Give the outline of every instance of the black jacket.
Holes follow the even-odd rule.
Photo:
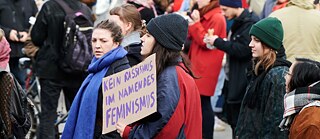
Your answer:
[[[132,66],[136,65],[142,61],[142,57],[140,53],[142,45],[141,43],[139,44],[131,44],[124,48],[128,51],[128,52],[127,56],[130,63],[130,66]]]
[[[23,55],[21,49],[23,48],[24,44],[25,43],[19,42],[14,42],[9,39],[10,34],[9,36],[11,30],[13,29],[19,31],[23,32],[22,31],[28,32],[31,25],[29,22],[29,18],[32,16],[35,16],[38,10],[34,1],[35,0],[0,0],[0,28],[4,29],[5,35],[5,36],[10,44],[11,50],[10,57],[22,57]]]
[[[105,134],[102,135],[102,127],[101,123],[102,123],[103,108],[102,104],[103,102],[102,85],[100,85],[98,98],[97,107],[96,125],[95,130],[95,135],[94,133],[95,138],[104,139],[121,139],[120,134],[115,131]],[[129,62],[127,57],[122,58],[112,63],[109,68],[105,76],[106,77],[113,74],[117,73],[126,69],[130,68]]]
[[[126,49],[128,53],[127,56],[131,67],[141,62],[142,61],[142,57],[140,53],[141,51],[142,43],[140,39],[140,32],[138,31],[133,31],[125,36],[120,45],[124,47],[124,49]]]
[[[53,79],[61,79],[66,76],[61,69],[60,70],[58,64],[59,58],[59,52],[61,48],[64,35],[63,22],[64,22],[65,14],[61,6],[54,0],[50,0],[45,3],[42,7],[39,13],[35,24],[31,32],[31,37],[34,44],[40,48],[36,56],[36,61],[35,65],[36,69],[35,69],[37,74],[40,78]],[[91,11],[88,7],[76,0],[64,0],[72,9],[84,8],[86,12],[85,15],[91,18]]]
[[[247,67],[250,65],[252,56],[251,50],[249,46],[250,40],[251,42],[251,37],[249,36],[249,32],[252,25],[259,21],[259,17],[245,9],[240,16],[234,19],[234,23],[231,27],[232,34],[229,41],[225,41],[220,38],[216,39],[214,43],[214,46],[228,54],[229,69],[229,73],[228,75],[229,79],[227,85],[228,83],[228,91],[226,95],[226,99],[228,103],[241,103],[243,97],[246,91],[246,87],[248,83],[247,76],[248,70],[247,72]]]

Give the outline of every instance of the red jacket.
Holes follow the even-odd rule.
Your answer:
[[[221,38],[226,38],[226,24],[225,17],[220,13],[222,12],[219,7],[210,11],[203,16],[200,21],[190,26],[189,27],[189,36],[192,41],[191,46],[189,50],[189,56],[192,65],[192,69],[197,76],[202,78],[196,80],[196,83],[199,89],[200,94],[206,96],[213,96],[217,82],[219,74],[221,69],[224,52],[217,49],[212,50],[208,49],[203,41],[203,39],[209,28],[214,28],[214,34],[219,36]]]
[[[158,139],[176,139],[174,138],[201,139],[202,137],[202,121],[201,104],[200,95],[197,87],[193,78],[186,72],[186,68],[180,64],[182,66],[171,66],[166,68],[157,78],[157,112],[149,117],[148,115],[148,120],[142,120],[137,124],[132,127],[126,125],[123,135],[124,139],[130,138],[137,139],[149,139],[153,138]]]

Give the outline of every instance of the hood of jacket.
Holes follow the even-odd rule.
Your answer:
[[[307,10],[311,9],[315,9],[315,5],[313,4],[314,0],[290,0],[287,6],[290,7],[288,6],[293,6],[293,5]]]

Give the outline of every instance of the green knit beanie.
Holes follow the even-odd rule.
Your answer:
[[[281,21],[274,17],[270,17],[263,19],[258,22],[251,27],[249,34],[254,36],[258,38],[261,42],[265,43],[268,47],[270,47],[275,50],[277,50],[282,46],[283,34],[283,29]]]

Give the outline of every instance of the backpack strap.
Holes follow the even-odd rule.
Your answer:
[[[65,14],[69,15],[67,14],[71,14],[75,11],[72,9],[71,9],[69,5],[63,0],[55,0],[63,9],[65,13]]]

